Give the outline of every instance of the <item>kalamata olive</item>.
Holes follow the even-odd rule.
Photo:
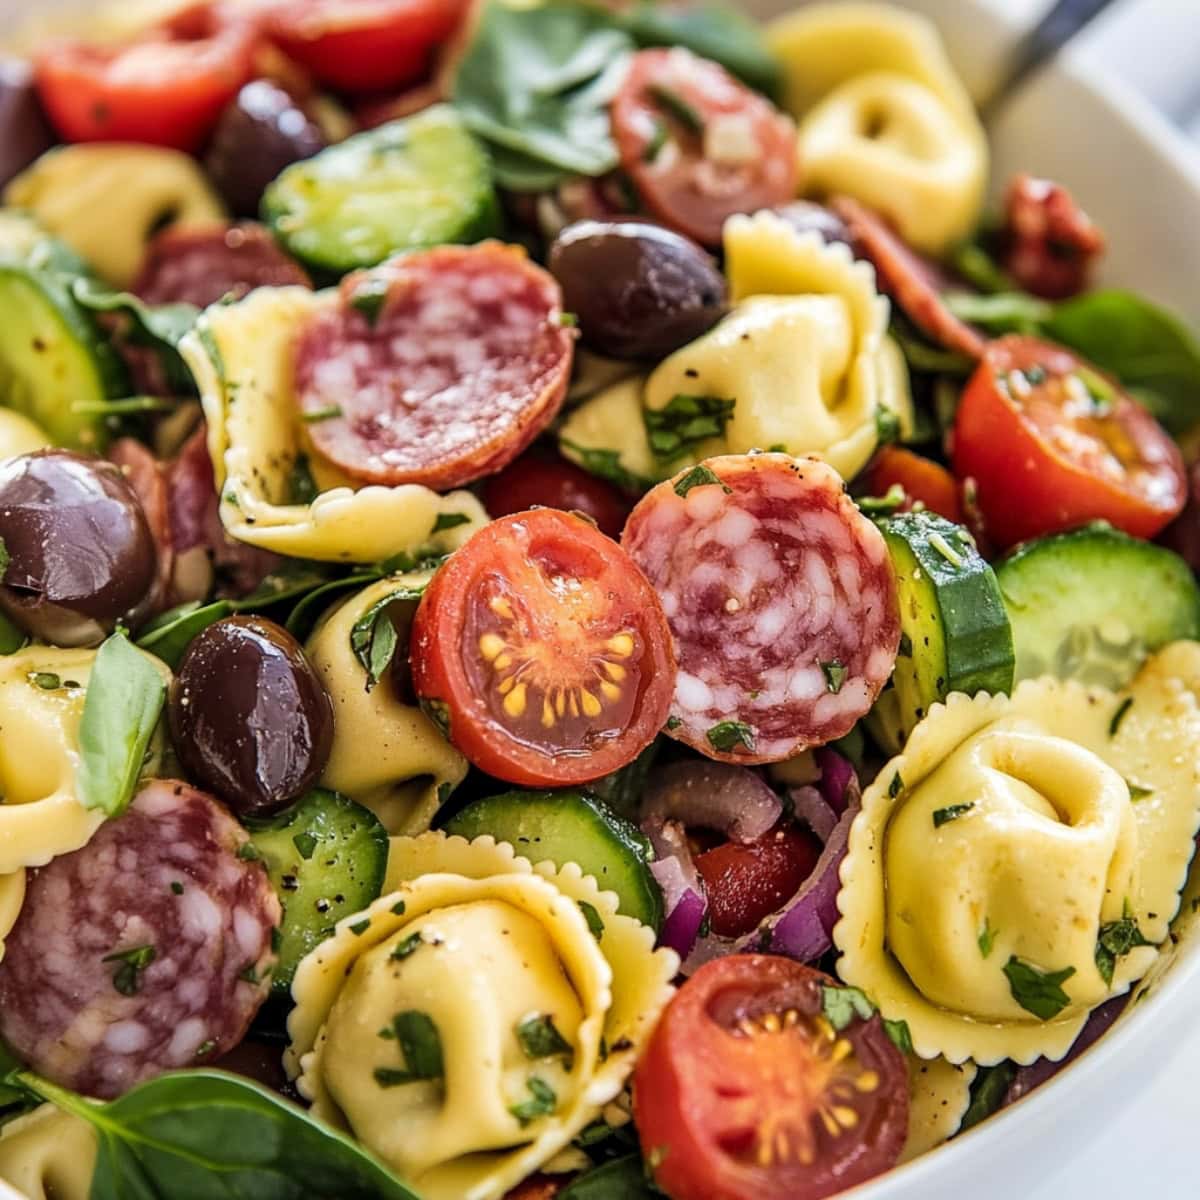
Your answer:
[[[0,534],[9,557],[0,588],[0,605],[17,624],[34,636],[61,646],[98,644],[120,619],[135,623],[154,582],[157,566],[155,543],[140,502],[118,467],[101,459],[52,448],[0,461]]]
[[[37,95],[32,66],[23,60],[0,58],[0,189],[56,143],[56,139],[42,109]]]
[[[172,739],[182,764],[194,780],[226,801],[241,816],[266,816],[281,809],[314,784],[327,763],[333,736],[332,702],[295,638],[278,624],[257,616],[235,616],[218,621],[201,632],[190,644],[171,687],[168,710]]]
[[[577,315],[583,343],[602,354],[621,359],[660,359],[706,332],[727,312],[726,282],[712,259],[697,243],[664,228],[641,222],[605,222],[588,220],[567,226],[550,247],[548,266],[564,291],[564,309]]]
[[[836,213],[820,204],[801,200],[795,200],[774,210],[776,214],[785,220],[800,233],[817,232],[827,244],[838,242],[850,244],[851,235],[848,227]]]
[[[268,184],[286,167],[295,162],[311,157],[327,146],[327,139],[316,121],[288,91],[271,81],[260,78],[245,85],[219,119],[204,160],[209,177],[236,217],[252,217],[257,215],[262,194]]]

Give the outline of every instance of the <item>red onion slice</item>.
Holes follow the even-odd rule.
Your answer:
[[[719,832],[731,840],[744,844],[754,841],[775,826],[782,812],[781,800],[759,775],[744,767],[710,761],[686,761],[668,765],[652,773],[645,794],[642,827],[650,837],[650,826],[673,820],[688,828],[705,828]]]
[[[832,808],[818,789],[812,785],[789,789],[788,796],[792,803],[796,817],[804,822],[823,843],[828,841],[839,819],[838,813]]]
[[[814,751],[814,757],[821,774],[817,785],[823,798],[836,814],[841,815],[858,795],[857,777],[852,762],[826,745]]]
[[[652,864],[651,869],[662,888],[668,915],[664,921],[659,938],[659,944],[675,950],[684,959],[691,952],[707,911],[707,903],[703,895],[686,884],[678,859],[670,858]]]

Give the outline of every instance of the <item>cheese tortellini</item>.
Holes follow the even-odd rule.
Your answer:
[[[4,956],[4,940],[11,931],[20,913],[24,901],[26,885],[26,876],[23,868],[0,877],[0,962]]]
[[[332,750],[320,783],[345,795],[373,811],[391,835],[418,833],[428,829],[444,793],[460,783],[467,773],[467,762],[418,707],[403,700],[386,677],[368,689],[368,677],[350,642],[355,625],[395,597],[387,611],[398,630],[399,654],[406,654],[407,628],[430,572],[388,577],[351,596],[334,609],[316,629],[305,650],[333,702],[335,730]]]
[[[669,998],[679,958],[670,950],[654,950],[654,931],[617,911],[617,899],[572,865],[531,864],[489,837],[468,841],[438,833],[393,840],[383,896],[362,913],[340,922],[337,933],[301,962],[292,989],[297,1004],[288,1023],[292,1043],[285,1061],[317,1116],[349,1130],[428,1200],[494,1200],[564,1150],[582,1129],[621,1093],[642,1044]]]
[[[8,1123],[0,1131],[0,1181],[12,1185],[27,1200],[88,1200],[97,1154],[97,1136],[92,1126],[80,1117],[62,1111],[50,1104],[44,1104],[33,1111]]]
[[[916,726],[902,754],[891,761],[864,795],[862,812],[853,826],[838,899],[842,917],[834,932],[841,977],[871,994],[887,1017],[907,1020],[918,1054],[984,1063],[1064,1056],[1095,1006],[1124,991],[1150,968],[1169,932],[1200,824],[1200,707],[1183,680],[1200,666],[1200,645],[1180,642],[1151,659],[1125,695],[1051,679],[1022,682],[1011,698],[953,695]]]
[[[907,1162],[937,1147],[957,1133],[970,1103],[971,1086],[977,1074],[975,1063],[952,1064],[941,1058],[926,1060],[909,1055],[909,1123],[908,1136],[898,1162]]]
[[[136,279],[149,239],[166,224],[204,224],[224,220],[228,214],[193,158],[176,150],[129,143],[91,143],[63,146],[49,151],[9,184],[3,195],[5,204],[28,210],[45,230],[57,236],[115,286],[125,289]]]
[[[234,538],[281,554],[328,561],[369,562],[427,547],[447,551],[457,548],[488,518],[479,502],[469,491],[456,491],[443,496],[421,485],[358,486],[308,446],[293,394],[293,350],[297,330],[320,306],[337,304],[336,291],[314,293],[299,287],[258,289],[236,304],[208,308],[194,331],[182,340],[180,349],[199,386],[208,429],[208,443],[221,496],[220,514],[224,526]],[[311,502],[293,501],[295,475],[299,465],[307,465],[319,493]],[[436,530],[440,519],[451,518],[451,528]]]
[[[786,107],[798,120],[805,192],[818,197],[844,193],[889,216],[911,246],[938,255],[970,233],[978,218],[985,192],[988,166],[986,137],[967,92],[951,68],[936,30],[928,20],[886,4],[811,5],[777,21],[769,28],[769,44],[786,67]]]

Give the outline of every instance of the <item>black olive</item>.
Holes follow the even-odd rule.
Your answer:
[[[725,280],[710,256],[689,238],[654,225],[638,222],[604,222],[580,221],[563,230],[550,248],[548,266],[563,290],[565,310],[577,315],[582,342],[599,353],[621,359],[660,359],[705,333],[728,311]]]
[[[289,92],[271,81],[260,79],[246,84],[221,115],[204,160],[206,172],[236,217],[253,217],[257,215],[263,191],[284,168],[295,162],[311,157],[327,146],[327,139],[317,122]]]
[[[817,232],[827,244],[839,242],[850,244],[852,240],[849,228],[835,212],[817,203],[806,201],[796,200],[775,209],[776,214],[785,220],[800,233]]]
[[[183,766],[196,782],[220,796],[241,817],[267,816],[284,808],[316,782],[328,760],[333,738],[333,712],[330,698],[295,638],[276,623],[257,616],[235,616],[218,621],[201,632],[189,646],[171,688],[168,710],[172,739]]]
[[[45,450],[0,461],[0,536],[9,557],[0,588],[0,606],[19,626],[35,637],[63,646],[98,644],[120,619],[134,624],[154,582],[157,562],[154,540],[139,500],[118,467],[104,460],[61,450]]]
[[[23,60],[0,58],[0,189],[44,152],[56,144],[56,139],[38,99],[32,66]]]

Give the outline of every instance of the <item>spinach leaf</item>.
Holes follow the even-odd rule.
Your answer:
[[[529,155],[493,142],[488,145],[494,179],[501,187],[514,192],[538,193],[552,191],[564,178],[564,171],[559,167],[541,161]]]
[[[210,625],[234,612],[234,605],[225,599],[205,605],[193,600],[161,614],[143,630],[136,643],[138,647],[155,655],[173,669],[177,669],[188,646],[195,637]]]
[[[726,425],[732,417],[736,403],[734,399],[705,395],[675,394],[663,409],[644,410],[643,417],[651,449],[658,460],[665,463],[672,462],[709,439],[722,436]]]
[[[948,292],[942,297],[948,309],[961,320],[977,325],[994,335],[1009,333],[1041,334],[1054,314],[1054,304],[1022,292],[1008,292],[986,295],[963,292]]]
[[[357,619],[351,629],[350,642],[353,653],[366,672],[368,679],[367,691],[371,690],[382,676],[394,656],[399,639],[391,613],[392,606],[397,602],[419,600],[424,591],[424,587],[403,586],[381,598]]]
[[[577,464],[590,473],[611,483],[625,493],[640,496],[655,485],[655,481],[638,475],[630,471],[621,463],[620,452],[615,449],[586,447],[565,438],[560,438],[559,444]]]
[[[971,1089],[971,1099],[960,1125],[959,1134],[963,1133],[993,1114],[1001,1105],[1005,1095],[1017,1072],[1016,1065],[1008,1060],[993,1066],[980,1068]]]
[[[485,6],[453,84],[453,99],[469,129],[502,149],[497,159],[510,184],[520,182],[520,175],[544,189],[551,167],[561,174],[602,175],[616,166],[619,157],[612,137],[608,107],[625,74],[633,42],[602,9],[563,0],[553,0],[534,8],[511,8],[494,0]],[[532,164],[541,164],[542,170],[534,173]],[[515,151],[518,160],[504,154]]]
[[[13,1077],[21,1086],[91,1124],[98,1134],[98,1153],[89,1200],[160,1200],[187,1195],[192,1200],[218,1200],[252,1196],[259,1200],[301,1200],[313,1196],[336,1196],[341,1200],[416,1200],[412,1192],[347,1137],[322,1124],[266,1088],[239,1077],[212,1070],[197,1069],[164,1075],[143,1084],[110,1103],[91,1101],[23,1071]]]
[[[313,630],[325,610],[339,593],[357,589],[379,580],[383,574],[377,569],[368,569],[337,579],[328,581],[305,594],[293,608],[286,622],[286,629],[303,642]]]
[[[298,600],[327,583],[330,578],[330,570],[326,564],[299,560],[290,560],[284,562],[278,569],[264,577],[257,588],[250,594],[232,604],[236,611],[248,610],[253,611],[284,602]]]
[[[1067,967],[1057,971],[1045,971],[1012,955],[1002,970],[1008,979],[1012,996],[1021,1007],[1044,1021],[1053,1020],[1070,1002],[1070,998],[1061,985],[1076,974],[1075,967]]]
[[[81,757],[77,778],[79,800],[86,808],[99,808],[111,819],[125,810],[134,794],[150,740],[162,710],[167,689],[162,676],[145,655],[132,647],[124,633],[116,633],[106,640],[97,653],[88,682],[79,734]]]
[[[654,1200],[662,1195],[647,1180],[643,1163],[638,1154],[631,1154],[600,1166],[574,1179],[559,1195],[558,1200]]]

